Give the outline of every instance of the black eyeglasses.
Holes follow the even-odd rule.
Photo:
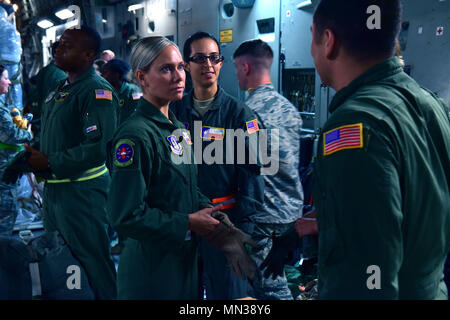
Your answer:
[[[224,57],[219,55],[220,54],[214,54],[207,56],[202,54],[198,54],[191,57],[188,60],[198,64],[205,64],[208,58],[213,65],[217,64],[220,62],[224,61]]]

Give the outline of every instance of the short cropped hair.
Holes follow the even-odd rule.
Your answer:
[[[371,59],[387,58],[393,56],[395,51],[396,40],[400,31],[402,11],[400,0],[322,0],[317,7],[315,11],[313,20],[318,38],[320,39],[325,29],[331,29],[335,34],[338,41],[349,54],[360,61],[364,61]],[[380,9],[381,29],[368,29],[367,22],[371,14],[366,11],[371,5],[377,5]]]
[[[259,58],[273,59],[273,52],[271,48],[268,44],[263,41],[259,39],[255,39],[251,40],[248,40],[242,43],[233,54],[233,59],[244,55],[248,55]]]
[[[192,48],[191,47],[192,43],[198,40],[203,39],[212,39],[216,43],[219,50],[219,55],[221,52],[219,43],[215,37],[210,34],[205,32],[200,31],[198,32],[197,32],[192,35],[185,41],[183,49],[183,58],[185,62],[189,62],[189,59],[192,52]]]
[[[88,26],[81,26],[80,30],[79,28],[74,30],[78,30],[84,34],[85,38],[85,44],[87,48],[92,50],[95,52],[95,56],[99,55],[101,44],[101,38],[98,32],[94,29]]]

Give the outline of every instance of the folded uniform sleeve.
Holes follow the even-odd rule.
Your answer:
[[[148,193],[151,182],[149,177],[143,175],[151,171],[152,161],[152,151],[150,147],[135,137],[122,137],[112,142],[108,162],[112,176],[112,180],[108,198],[108,211],[110,223],[120,236],[131,238],[142,241],[162,241],[183,243],[189,223],[188,215],[174,211],[170,212],[152,206],[148,201]]]

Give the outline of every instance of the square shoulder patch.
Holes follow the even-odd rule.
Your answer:
[[[112,92],[108,90],[98,89],[96,89],[95,92],[95,98],[97,99],[101,99],[112,100]]]
[[[257,119],[256,119],[246,122],[247,132],[250,134],[254,133],[259,131],[259,128],[258,124]]]
[[[364,142],[363,144],[362,126],[362,122],[357,124],[347,125],[339,127],[324,133],[323,136],[324,152],[324,156],[327,156],[342,150],[348,149],[352,149],[363,148]]]

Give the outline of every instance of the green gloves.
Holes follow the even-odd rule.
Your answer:
[[[2,178],[2,182],[9,184],[15,184],[19,178],[22,174],[28,172],[32,172],[33,170],[29,164],[28,165],[27,159],[30,153],[24,150],[16,154],[12,160],[2,166],[1,168],[6,167]]]
[[[266,268],[264,275],[267,279],[272,275],[272,279],[276,279],[277,276],[281,276],[284,271],[284,260],[289,251],[295,249],[299,242],[299,238],[293,225],[286,233],[278,237],[273,234],[272,237],[272,247],[268,255],[259,268],[262,270]]]
[[[222,222],[217,226],[215,230],[205,237],[213,246],[224,253],[231,269],[234,273],[243,279],[248,278],[252,280],[256,272],[257,267],[255,262],[250,258],[244,244],[248,244],[255,248],[259,247],[257,243],[252,240],[249,236],[234,226],[225,213],[219,211],[212,214],[212,217]]]

